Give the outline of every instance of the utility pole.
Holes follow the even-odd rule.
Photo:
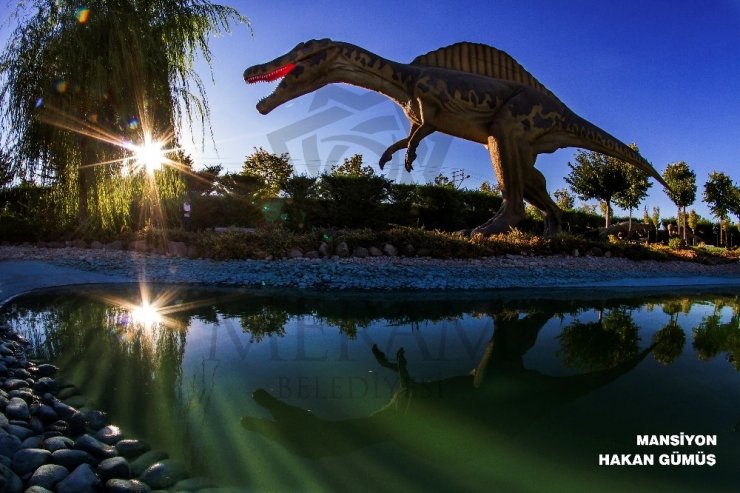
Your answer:
[[[470,178],[470,175],[466,173],[464,169],[458,168],[460,169],[453,170],[451,176],[451,180],[456,189],[460,189],[464,180]]]

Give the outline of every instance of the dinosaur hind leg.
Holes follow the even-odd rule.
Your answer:
[[[551,198],[547,191],[545,179],[541,172],[532,167],[527,170],[528,172],[525,178],[524,189],[524,198],[533,205],[542,211],[544,215],[545,229],[544,233],[547,237],[559,234],[562,228],[562,224],[561,220],[562,212]]]
[[[526,174],[525,170],[532,168],[534,163],[534,155],[512,140],[506,140],[489,137],[487,146],[503,197],[503,202],[499,210],[494,217],[473,230],[472,234],[490,235],[506,231],[517,224],[524,218],[524,194]]]

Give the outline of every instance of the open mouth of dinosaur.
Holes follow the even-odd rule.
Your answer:
[[[289,63],[269,72],[260,74],[251,75],[245,79],[248,84],[253,84],[261,82],[273,82],[282,79],[298,66],[294,63]],[[278,85],[271,93],[260,100],[257,105],[258,109],[262,107],[271,96],[273,96],[280,86]]]
[[[247,83],[251,84],[259,82],[271,82],[280,79],[284,77],[289,73],[296,67],[296,63],[289,63],[270,72],[263,74],[254,75],[247,78],[246,81]]]

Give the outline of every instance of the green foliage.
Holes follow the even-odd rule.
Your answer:
[[[285,326],[289,317],[286,311],[274,308],[273,306],[267,305],[259,308],[257,313],[246,314],[240,315],[240,324],[243,332],[250,335],[250,342],[259,342],[266,336],[272,336],[281,337],[285,335]]]
[[[686,242],[682,239],[684,238],[676,237],[671,237],[668,241],[668,247],[672,250],[680,250],[686,248]]]
[[[669,164],[664,171],[663,176],[670,189],[663,189],[666,193],[677,206],[679,211],[678,218],[678,225],[683,231],[683,238],[686,239],[686,207],[694,203],[697,190],[695,174],[684,161]]]
[[[688,215],[688,225],[692,230],[694,232],[696,231],[699,221],[699,216],[693,208]]]
[[[686,338],[683,330],[676,321],[672,320],[669,323],[653,335],[652,342],[655,347],[652,353],[654,358],[660,363],[664,365],[670,364],[678,358],[682,354]]]
[[[666,193],[673,202],[680,208],[685,208],[693,204],[696,199],[696,194],[697,190],[695,173],[684,160],[678,162],[669,164],[663,172],[663,178],[671,189],[665,189]]]
[[[202,230],[215,227],[255,227],[263,223],[260,207],[249,197],[233,194],[219,195],[195,196],[191,198],[191,228],[195,230]]]
[[[131,219],[125,217],[125,211],[144,185],[120,177],[120,160],[130,156],[124,142],[144,142],[147,137],[159,139],[182,126],[184,120],[208,122],[208,108],[202,82],[194,68],[195,59],[201,56],[208,63],[212,58],[207,45],[211,33],[228,32],[231,22],[247,21],[233,9],[203,1],[92,0],[86,3],[91,15],[83,21],[74,16],[79,4],[46,0],[20,2],[14,17],[19,22],[0,57],[0,114],[13,160],[15,177],[54,185],[68,204],[47,213],[63,213],[59,220],[64,222],[71,213],[86,231],[113,231],[119,227],[128,227]]]
[[[638,351],[638,329],[631,316],[625,309],[615,309],[610,311],[601,319],[595,322],[584,323],[576,321],[565,327],[559,337],[561,348],[561,353],[567,366],[573,368],[590,371],[601,370],[611,368],[635,356]]]
[[[722,352],[727,353],[727,359],[735,369],[740,370],[740,314],[736,306],[734,312],[729,321],[723,323],[720,315],[716,313],[712,315],[705,317],[699,325],[693,331],[694,340],[692,344],[700,359],[705,360],[712,359]]]
[[[202,169],[197,171],[192,171],[185,174],[186,185],[188,191],[196,194],[205,195],[217,194],[223,192],[220,181],[223,168],[222,164],[206,166]]]
[[[456,188],[455,183],[452,179],[440,172],[433,180],[433,185],[443,187],[447,187]]]
[[[483,181],[480,186],[479,190],[484,193],[496,195],[501,196],[501,191],[500,187],[497,183],[493,185],[487,181]]]
[[[362,225],[378,228],[385,225],[388,219],[383,213],[391,182],[382,176],[362,174],[353,174],[334,173],[321,175],[320,182],[321,196],[325,201],[326,217],[331,218],[330,225],[338,227],[355,227]]]
[[[658,207],[653,207],[651,217],[651,221],[656,231],[659,229],[660,223],[660,208]]]
[[[267,196],[274,197],[278,195],[284,182],[293,174],[293,167],[291,163],[289,154],[285,153],[279,155],[271,153],[260,147],[254,149],[254,152],[246,157],[241,174],[246,176],[259,178],[263,182],[262,193]]]
[[[580,199],[585,200],[597,199],[605,203],[607,208],[606,219],[606,228],[610,225],[611,202],[614,196],[625,191],[627,187],[626,164],[614,158],[595,152],[578,150],[576,154],[576,164],[567,163],[572,170],[564,179]]]
[[[563,211],[572,210],[575,206],[575,197],[569,193],[567,189],[563,188],[554,191],[553,194],[556,203]]]
[[[645,172],[631,165],[625,165],[624,169],[625,183],[626,187],[616,192],[614,196],[614,201],[618,206],[629,210],[629,219],[632,220],[632,210],[638,207],[643,200],[647,197],[649,188],[653,185],[649,181],[648,176]],[[634,150],[639,152],[635,145]]]
[[[354,154],[354,155],[344,160],[342,164],[333,166],[329,175],[334,176],[371,177],[375,175],[373,168],[369,166],[363,166],[363,156],[359,154]]]
[[[729,176],[722,172],[713,171],[710,175],[704,187],[703,199],[708,205],[713,215],[720,220],[720,229],[721,233],[720,244],[726,244],[728,217],[730,212],[740,215],[740,191]]]
[[[281,188],[289,198],[284,210],[287,215],[287,224],[291,229],[301,230],[305,228],[307,224],[319,224],[322,222],[321,215],[321,208],[317,201],[319,190],[317,177],[312,177],[304,175],[293,175],[283,182]]]
[[[704,187],[703,199],[708,204],[713,215],[719,219],[726,219],[730,210],[733,209],[737,200],[737,188],[730,177],[726,174],[722,172],[713,171],[710,175]]]

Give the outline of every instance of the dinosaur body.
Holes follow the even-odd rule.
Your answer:
[[[286,54],[268,63],[251,67],[244,72],[247,83],[283,79],[273,94],[257,103],[259,113],[266,114],[279,105],[331,83],[347,83],[384,94],[401,106],[410,122],[409,136],[389,146],[380,159],[380,168],[389,161],[395,152],[406,148],[405,167],[410,172],[420,140],[436,131],[483,144],[488,149],[503,196],[502,206],[494,217],[473,231],[485,234],[501,232],[518,223],[524,216],[524,199],[544,212],[546,234],[557,234],[561,228],[561,212],[547,192],[544,176],[534,167],[536,155],[567,147],[579,147],[602,153],[630,163],[665,184],[655,169],[635,151],[617,139],[577,115],[506,53],[485,45],[469,43],[459,43],[418,57],[409,64],[393,62],[356,46],[327,40],[303,42]]]

